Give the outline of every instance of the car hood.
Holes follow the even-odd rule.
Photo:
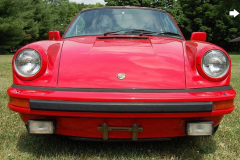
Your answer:
[[[174,38],[162,37],[108,37],[85,36],[87,37],[78,37],[65,39],[63,44],[60,62],[58,82],[58,87],[79,88],[133,88],[156,89],[185,89],[185,84],[184,61],[183,54],[182,41]]]

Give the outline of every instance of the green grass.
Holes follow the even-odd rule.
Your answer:
[[[65,137],[56,135],[31,135],[27,134],[25,127],[18,114],[8,109],[7,105],[8,97],[6,92],[7,88],[11,86],[12,82],[12,76],[11,63],[12,55],[0,55],[0,125],[0,159],[63,159],[133,159],[165,159],[169,160],[186,159],[194,159],[198,160],[205,159],[240,159],[240,129],[239,124],[240,118],[239,114],[240,98],[238,94],[235,100],[236,108],[231,114],[225,116],[216,134],[210,137],[186,137],[176,138],[171,141],[153,142],[122,142],[116,143],[73,141]],[[238,93],[240,93],[240,54],[234,53],[230,55],[232,59],[232,79],[231,84]]]

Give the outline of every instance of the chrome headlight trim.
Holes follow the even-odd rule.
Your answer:
[[[208,76],[212,78],[220,78],[225,76],[228,72],[230,67],[230,63],[228,58],[226,54],[225,53],[221,51],[216,49],[213,49],[208,51],[203,55],[201,65],[203,72]]]
[[[17,73],[18,74],[23,77],[31,77],[37,74],[40,70],[42,66],[42,59],[40,53],[33,49],[28,48],[20,51],[17,55],[14,60],[14,68]]]

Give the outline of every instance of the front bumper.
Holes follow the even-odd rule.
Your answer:
[[[56,134],[88,138],[103,138],[103,133],[96,128],[105,123],[113,127],[131,127],[134,123],[143,128],[143,132],[139,132],[138,139],[186,136],[185,129],[185,124],[190,121],[212,121],[216,127],[220,122],[224,115],[233,111],[234,105],[228,109],[216,110],[212,110],[212,103],[216,101],[223,101],[235,99],[236,93],[231,87],[220,87],[203,89],[181,90],[156,90],[145,90],[142,92],[135,90],[125,90],[124,92],[98,90],[92,90],[60,89],[37,87],[21,86],[13,85],[8,91],[9,96],[19,98],[30,99],[30,108],[22,108],[8,104],[11,110],[19,112],[22,119],[26,125],[29,120],[38,119],[47,119],[56,121]],[[109,134],[109,139],[131,139],[132,135],[130,132],[114,131]]]

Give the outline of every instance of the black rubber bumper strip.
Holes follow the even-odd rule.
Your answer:
[[[117,89],[113,88],[66,88],[48,87],[39,87],[31,86],[17,85],[13,84],[11,87],[13,88],[20,89],[34,90],[49,91],[57,91],[76,92],[110,92],[129,93],[178,93],[197,92],[206,92],[221,91],[230,90],[233,88],[229,85],[227,86],[215,87],[205,88],[187,89],[154,89],[128,88]]]
[[[60,111],[83,112],[97,112],[120,113],[168,113],[191,112],[211,112],[213,107],[213,102],[177,102],[161,103],[157,103],[135,102],[90,102],[68,101],[60,101],[42,100],[30,99],[30,109],[33,110],[37,110]]]

